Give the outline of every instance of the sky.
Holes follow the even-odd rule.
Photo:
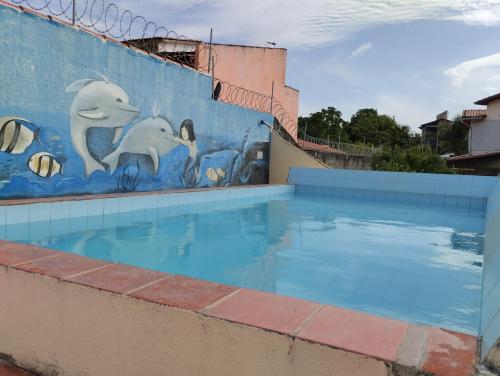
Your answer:
[[[438,113],[448,109],[451,118],[465,109],[477,108],[472,102],[500,91],[500,0],[251,0],[121,0],[119,4],[189,38],[208,40],[210,28],[214,29],[214,42],[266,46],[266,41],[276,42],[277,47],[288,48],[287,83],[300,90],[300,114],[304,116],[329,106],[338,108],[347,120],[360,108],[375,108],[380,112],[394,117],[398,122],[409,126],[415,131],[420,124],[433,120]]]

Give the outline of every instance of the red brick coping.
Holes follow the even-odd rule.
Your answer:
[[[31,245],[0,240],[0,267],[10,268],[55,278],[65,283],[74,283],[162,305],[196,312],[206,316],[247,325],[316,343],[364,355],[390,363],[411,367],[441,376],[467,376],[473,374],[476,360],[477,337],[433,327],[416,325],[333,306],[320,304],[280,295],[224,285],[201,280],[92,259],[72,254],[41,248]]]
[[[29,372],[24,370],[4,361],[0,360],[0,376],[35,376],[35,375]]]

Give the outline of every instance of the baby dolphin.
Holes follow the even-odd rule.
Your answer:
[[[114,172],[118,165],[120,155],[124,153],[132,153],[136,154],[149,155],[153,161],[154,173],[158,173],[160,157],[167,154],[178,145],[171,125],[168,120],[162,117],[150,117],[139,122],[135,125],[127,132],[118,148],[101,161],[105,163],[109,166],[110,173]]]
[[[9,116],[10,117],[0,117],[0,151],[12,154],[21,154],[25,152],[28,147],[32,144],[33,140],[39,140],[38,137],[39,129],[33,129],[27,125],[32,124],[27,120],[22,118]]]
[[[72,103],[70,113],[72,142],[77,152],[83,160],[85,167],[85,176],[87,177],[93,172],[97,170],[104,171],[104,166],[93,158],[88,150],[87,131],[90,128],[114,128],[116,132],[112,143],[116,143],[120,138],[123,127],[129,123],[139,114],[139,110],[135,107],[129,104],[129,97],[123,89],[116,85],[108,81],[89,79],[82,79],[71,84],[65,89],[68,93],[73,92],[77,93]]]

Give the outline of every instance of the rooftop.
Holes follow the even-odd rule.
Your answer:
[[[437,126],[441,123],[443,123],[443,122],[448,124],[452,123],[452,121],[447,119],[436,119],[436,120],[426,123],[423,124],[418,127],[421,129],[428,127]]]
[[[486,110],[478,109],[472,109],[470,110],[463,110],[461,117],[462,120],[473,120],[482,119],[486,117],[487,116],[487,112]]]
[[[479,100],[475,102],[474,103],[474,104],[481,105],[487,105],[492,101],[500,99],[500,93],[493,95]]]
[[[337,154],[346,155],[348,154],[344,152],[333,148],[328,145],[317,144],[312,142],[300,139],[298,139],[297,142],[300,148],[304,150],[313,151],[314,151]]]
[[[476,159],[493,157],[500,156],[500,151],[493,151],[495,152],[490,152],[474,154],[468,154],[460,155],[452,157],[449,158],[448,161],[456,161],[465,160]]]

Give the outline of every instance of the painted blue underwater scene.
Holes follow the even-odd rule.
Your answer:
[[[261,121],[273,122],[268,115],[211,100],[211,79],[203,74],[132,51],[115,43],[105,42],[90,35],[37,17],[19,13],[3,6],[0,10],[0,59],[2,88],[0,92],[0,197],[4,198],[142,191],[268,183],[270,130]],[[46,49],[46,45],[58,45],[57,49]]]

